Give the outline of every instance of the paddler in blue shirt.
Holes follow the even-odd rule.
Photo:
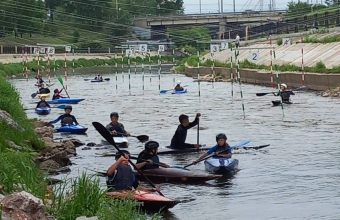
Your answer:
[[[281,95],[281,96],[282,102],[285,103],[291,103],[290,100],[290,95],[295,95],[295,93],[290,89],[291,90],[287,90],[287,85],[285,84],[281,84],[280,86],[281,94],[280,93],[280,92],[277,93],[273,92],[274,97],[275,96],[277,96]]]
[[[109,123],[106,127],[111,133],[113,137],[121,137],[122,135],[129,136],[130,136],[130,133],[126,131],[123,124],[118,122],[119,116],[120,115],[116,112],[112,112],[110,115],[111,123]]]
[[[197,125],[199,121],[199,117],[202,115],[199,113],[197,113],[196,116],[195,120],[193,122],[189,122],[189,118],[188,116],[183,114],[179,116],[179,119],[180,125],[178,125],[177,129],[171,141],[171,148],[181,149],[186,148],[198,148],[201,146],[198,144],[191,144],[185,143],[187,135],[187,130]]]
[[[50,106],[46,101],[46,96],[42,96],[41,95],[40,100],[37,104],[36,108],[47,107],[51,108],[50,107]]]
[[[66,114],[64,114],[60,116],[55,120],[47,122],[44,123],[47,124],[53,124],[59,122],[57,121],[61,121],[61,126],[70,125],[74,125],[72,124],[78,125],[78,123],[76,119],[73,115],[69,114],[72,112],[72,106],[68,105],[64,108],[65,113]]]
[[[110,166],[106,173],[107,175],[107,182],[108,192],[110,192],[122,190],[129,190],[136,189],[144,191],[155,191],[160,189],[156,185],[156,189],[152,189],[144,187],[139,186],[139,183],[133,171],[129,165],[128,161],[130,156],[129,152],[125,150],[122,150],[123,155],[122,155],[118,152],[115,157],[116,162]]]
[[[178,80],[176,85],[174,89],[176,91],[183,91],[184,88],[181,86],[181,82],[182,81]]]
[[[204,158],[213,153],[215,153],[215,157],[227,158],[231,158],[232,156],[232,151],[228,143],[227,142],[227,136],[223,133],[221,133],[217,135],[216,138],[217,145],[208,150],[208,152],[202,154],[198,159],[193,162],[193,164],[194,164],[198,163],[196,162]]]
[[[157,154],[159,146],[159,143],[155,141],[149,141],[145,143],[145,148],[138,156],[138,158],[136,164],[135,164],[137,168],[142,170],[151,169],[158,169],[160,164],[162,167],[169,168],[170,166],[164,163],[161,163]]]

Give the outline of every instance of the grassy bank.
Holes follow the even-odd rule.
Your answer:
[[[315,64],[315,65],[311,67],[305,66],[304,69],[305,72],[320,73],[332,74],[333,73],[340,73],[340,66],[336,66],[330,69],[326,68],[325,64],[320,61]],[[247,60],[241,61],[239,62],[240,68],[254,69],[265,70],[270,71],[270,66],[265,65],[261,64],[257,64],[250,62],[246,59]],[[301,67],[293,64],[283,64],[281,65],[274,65],[273,68],[273,72],[276,69],[281,72],[301,72]],[[188,65],[193,67],[197,67],[198,61],[197,56],[191,56],[181,61],[179,66],[176,69],[177,71],[182,72],[184,71],[184,64],[187,63]],[[224,62],[215,61],[214,64],[215,67],[221,67],[230,68],[230,63],[222,63]],[[208,59],[204,61],[205,62],[200,61],[200,66],[203,67],[211,67],[212,65],[212,60]],[[235,64],[233,64],[234,69],[235,68]]]
[[[80,59],[74,60],[74,66],[73,64],[73,60],[67,60],[66,64],[67,64],[68,69],[75,68],[85,67],[104,66],[106,65],[113,66],[117,63],[120,69],[120,64],[128,65],[128,57],[124,57],[123,60],[120,58],[114,59],[116,58],[104,59],[86,59],[82,58]],[[23,63],[12,63],[4,64],[0,63],[0,76],[9,76],[18,74],[23,72]],[[159,59],[157,55],[150,57],[150,63],[148,57],[144,58],[144,60],[140,57],[130,58],[130,63],[131,67],[135,63],[140,64],[144,63],[145,64],[157,64]],[[51,72],[54,68],[57,70],[63,68],[64,64],[64,60],[55,60],[57,61],[52,60],[50,63]],[[27,63],[27,70],[37,69],[38,65],[38,60],[34,60]],[[160,59],[162,63],[164,62],[171,63],[173,60],[173,56],[161,56]],[[41,69],[45,69],[47,66],[47,60],[40,60],[39,63]],[[184,58],[179,57],[174,57],[177,62]],[[40,73],[45,74],[43,70]]]
[[[105,196],[106,190],[100,185],[98,180],[92,176],[83,175],[77,178],[65,181],[65,182],[54,187],[54,196],[47,191],[46,177],[38,170],[38,166],[31,160],[32,156],[37,155],[36,151],[45,147],[43,143],[34,132],[31,122],[27,117],[21,104],[18,92],[12,85],[0,77],[0,109],[7,111],[18,125],[26,130],[20,131],[8,125],[5,121],[0,121],[0,194],[6,195],[15,192],[26,191],[43,200],[48,198],[52,200],[52,205],[48,206],[48,212],[60,220],[65,220],[74,219],[80,216],[99,216],[99,219],[109,220],[114,219],[128,220],[133,219],[147,219],[146,215],[141,214],[136,210],[132,208],[137,204],[133,201],[114,201]],[[10,148],[7,141],[11,141],[22,147],[21,150]],[[160,219],[157,215],[152,219]]]

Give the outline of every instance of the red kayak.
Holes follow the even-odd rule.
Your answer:
[[[156,211],[169,209],[172,208],[179,203],[179,201],[173,200],[160,195],[156,193],[137,190],[128,190],[126,191],[121,191],[109,192],[108,191],[107,196],[115,198],[122,198],[120,199],[129,198],[133,197],[132,198],[138,201],[138,207],[145,210],[156,210]]]

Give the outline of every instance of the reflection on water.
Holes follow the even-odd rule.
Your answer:
[[[172,136],[178,124],[178,115],[187,113],[193,121],[196,112],[202,112],[200,126],[205,129],[200,130],[200,142],[209,146],[215,145],[215,134],[222,132],[227,134],[229,144],[233,145],[241,140],[250,139],[252,145],[271,144],[268,148],[259,151],[251,150],[232,155],[239,160],[239,172],[233,176],[211,181],[203,185],[160,184],[163,193],[170,198],[195,198],[194,201],[179,204],[163,215],[165,219],[190,219],[203,220],[212,218],[217,220],[224,219],[338,219],[340,215],[340,193],[339,189],[340,179],[340,151],[339,146],[340,116],[338,112],[340,100],[336,99],[318,97],[313,93],[298,93],[292,97],[294,105],[284,106],[284,119],[280,107],[271,107],[271,101],[276,99],[272,96],[255,97],[256,92],[271,92],[271,88],[249,85],[242,85],[246,117],[244,120],[238,85],[234,87],[234,98],[231,97],[231,83],[217,83],[213,85],[201,82],[201,97],[198,99],[198,86],[189,78],[179,75],[162,75],[160,83],[162,89],[171,89],[175,78],[181,80],[183,84],[188,85],[188,93],[179,95],[166,94],[160,95],[158,78],[152,76],[152,81],[147,80],[143,81],[141,75],[131,75],[130,84],[130,97],[128,75],[119,75],[117,85],[113,74],[104,76],[112,78],[110,82],[94,83],[82,80],[82,76],[70,76],[67,82],[71,97],[82,97],[86,98],[82,103],[73,106],[73,113],[82,125],[89,127],[87,135],[77,137],[82,141],[99,143],[103,139],[90,123],[97,121],[105,125],[109,122],[110,111],[120,112],[120,121],[131,134],[136,135],[146,134],[153,140],[157,140],[161,146],[169,145]],[[82,150],[78,147],[77,152],[79,156],[71,159],[74,163],[70,176],[76,176],[87,168],[102,171],[107,169],[114,161],[114,157],[98,157],[98,154],[108,151],[108,149],[100,149]],[[161,160],[168,164],[185,166],[199,157],[200,153],[191,153],[186,155],[162,155]],[[32,107],[30,94],[35,92],[33,79],[28,82],[17,80],[13,84],[20,90],[25,107]],[[132,154],[138,154],[144,147],[134,138],[129,138],[130,145],[128,149]],[[50,115],[43,117],[47,120],[54,119],[63,113],[62,109],[53,109]],[[187,142],[196,143],[196,130],[192,129],[188,131]],[[203,162],[189,168],[196,172],[205,172]],[[55,138],[66,138],[70,135],[55,134]],[[37,117],[33,111],[27,111],[29,117]],[[104,187],[105,182],[104,178],[100,178]],[[54,77],[52,81],[59,84]],[[57,177],[64,178],[65,174]]]

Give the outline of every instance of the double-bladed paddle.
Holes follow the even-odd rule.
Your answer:
[[[101,123],[97,122],[92,122],[93,125],[97,131],[101,134],[103,138],[116,148],[117,151],[122,155],[124,155],[122,151],[118,148],[111,134]],[[162,196],[164,196],[148,178],[140,171],[130,159],[128,159],[128,161],[140,174],[152,187],[156,189],[157,192]]]
[[[234,148],[240,147],[249,143],[251,141],[249,140],[246,140],[242,141],[231,147],[231,149],[236,149]],[[214,156],[215,156],[215,152],[214,154],[208,156],[198,161],[197,162],[196,164],[200,162],[210,158]],[[181,168],[185,168],[184,169],[190,166],[194,165],[194,163],[190,163],[192,164],[189,164]],[[218,153],[221,153],[227,151],[227,150],[223,151]]]
[[[58,80],[63,87],[63,88],[65,91],[68,97],[69,99],[70,97],[67,91],[64,86],[62,78],[59,76],[58,75]]]
[[[292,91],[306,91],[308,88],[306,86],[302,86],[298,88]],[[268,94],[273,94],[273,92],[268,92],[266,93],[256,93],[256,96],[264,96]]]
[[[135,135],[131,135],[129,136],[134,137],[138,139],[139,141],[143,143],[149,140],[149,136],[145,135],[133,136]],[[117,132],[117,134],[118,134],[126,136],[126,134]]]
[[[237,150],[239,149],[243,149],[247,150],[254,149],[256,150],[264,148],[270,146],[270,144],[265,145],[253,146],[245,146],[233,148]]]
[[[163,94],[169,91],[175,90],[173,89],[169,89],[167,90],[161,90],[160,93]],[[183,85],[183,88],[188,86],[189,85],[185,85],[184,87]]]
[[[57,106],[52,106],[49,108],[55,108],[64,109],[66,105],[61,105]],[[37,108],[24,108],[24,110],[28,110],[35,109]]]

